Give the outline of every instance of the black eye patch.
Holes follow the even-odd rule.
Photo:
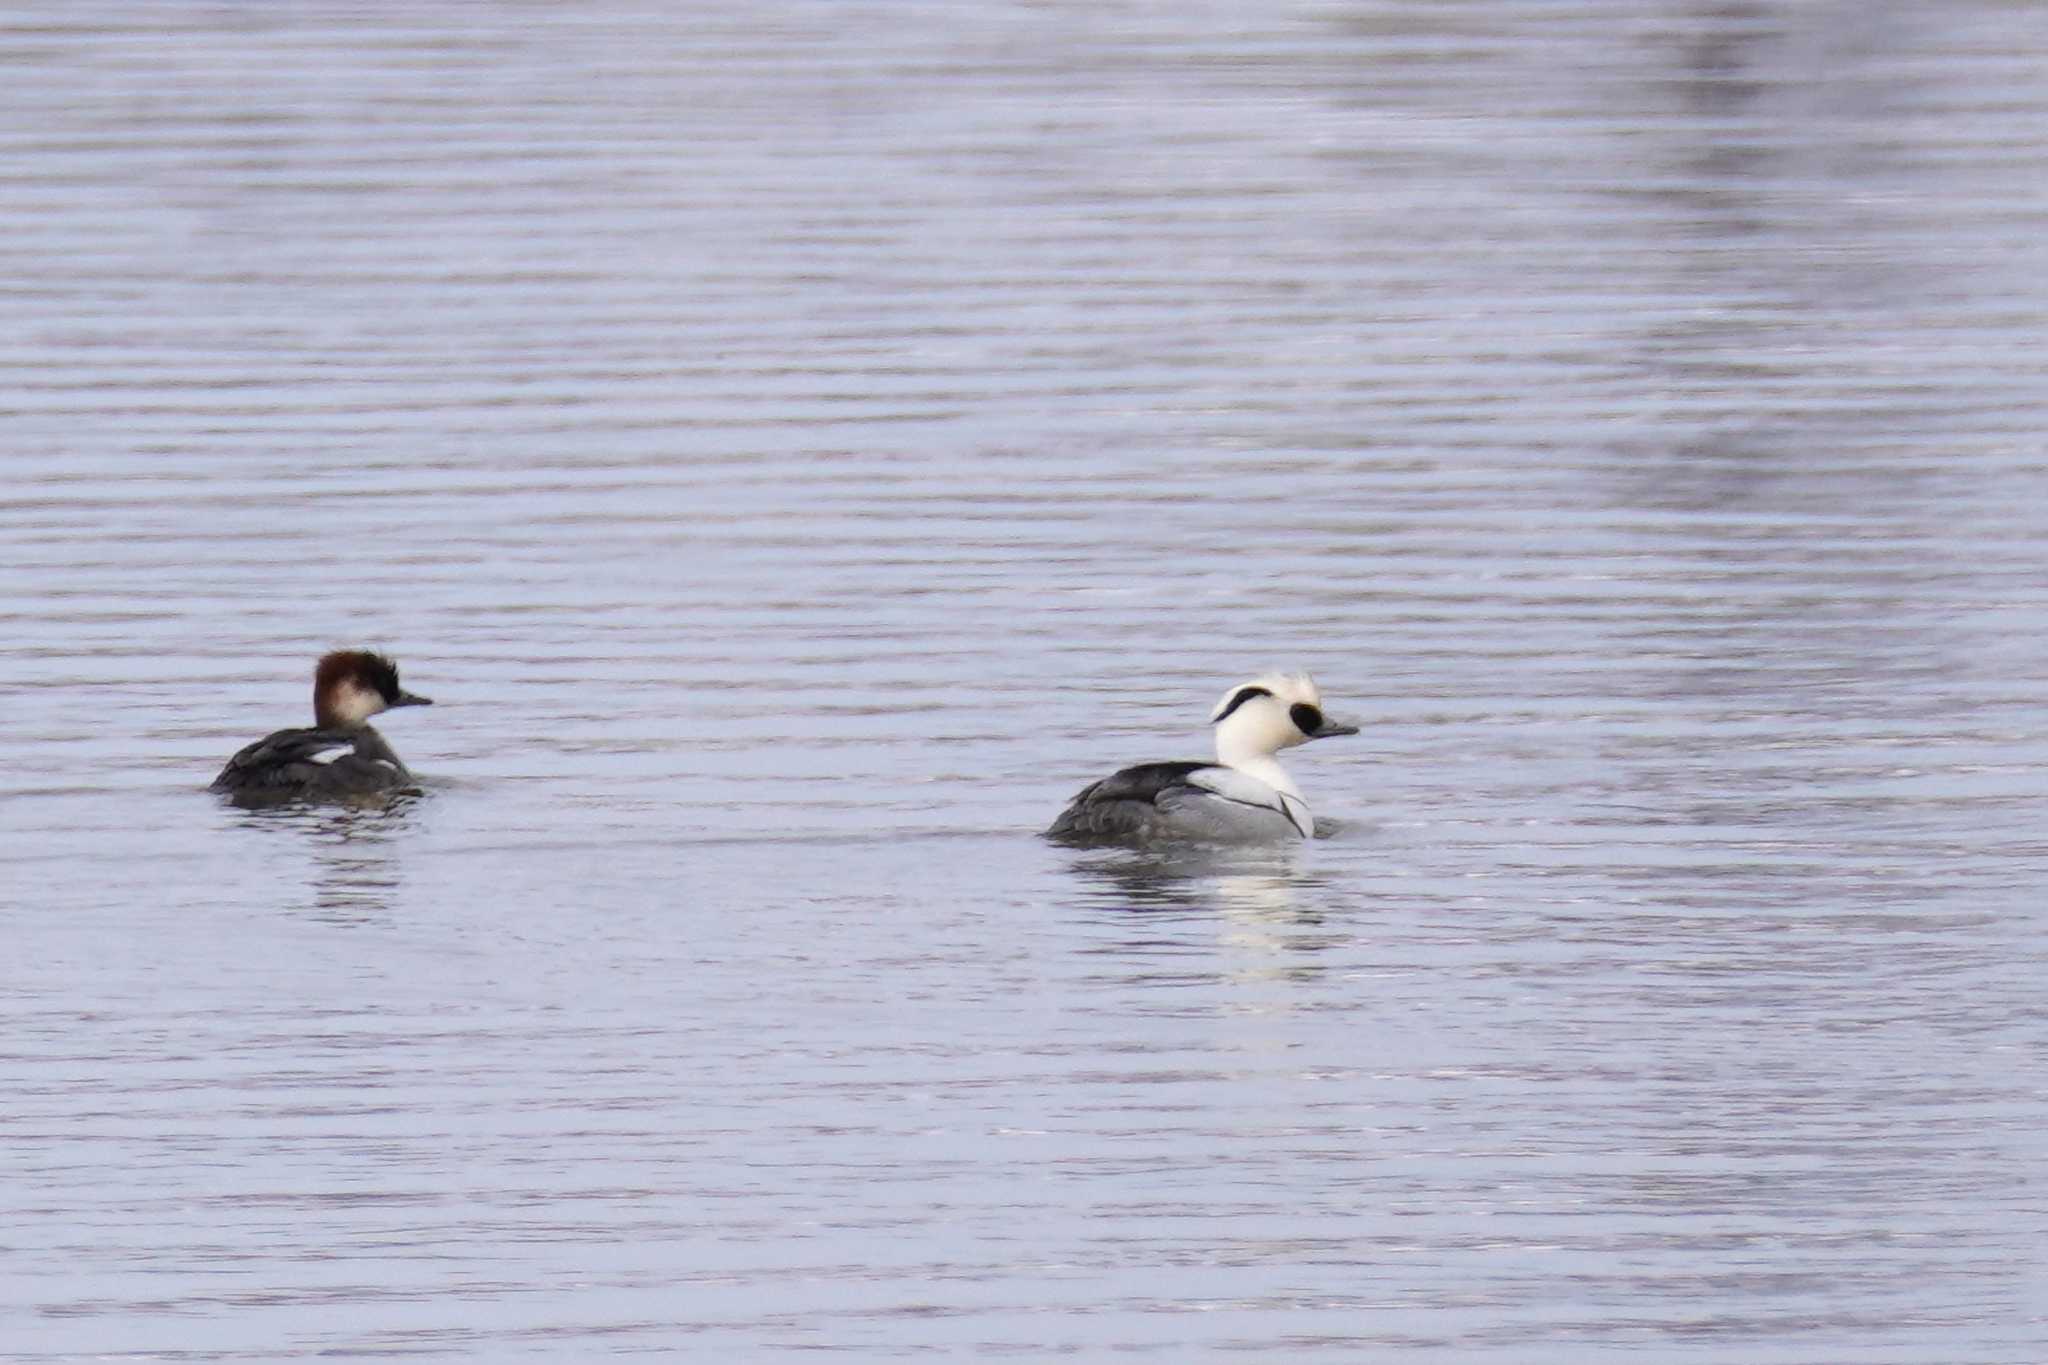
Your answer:
[[[1258,686],[1247,686],[1238,690],[1215,717],[1213,723],[1219,723],[1227,718],[1243,705],[1253,699],[1273,695],[1269,690]]]
[[[404,692],[398,681],[398,677],[395,667],[387,670],[380,670],[376,680],[378,689],[387,703],[395,703]]]
[[[1304,703],[1296,703],[1290,709],[1290,718],[1296,727],[1305,735],[1313,735],[1322,727],[1324,720],[1322,713],[1317,707]]]

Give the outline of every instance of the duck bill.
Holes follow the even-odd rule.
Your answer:
[[[399,696],[388,705],[393,708],[409,706],[416,706],[433,705],[432,699],[401,690]]]
[[[1359,726],[1325,718],[1322,724],[1308,737],[1312,739],[1319,739],[1355,735],[1361,731]]]

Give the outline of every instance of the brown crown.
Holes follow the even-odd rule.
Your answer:
[[[330,652],[320,659],[316,669],[314,692],[316,724],[325,727],[335,722],[330,700],[342,687],[352,683],[375,690],[390,704],[396,703],[401,694],[397,666],[390,658],[368,651],[347,650]]]

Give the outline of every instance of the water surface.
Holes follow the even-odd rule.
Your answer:
[[[8,231],[0,240],[1,913],[0,1353],[20,1361],[848,1355],[1499,1361],[2033,1362],[2048,1350],[2042,1247],[2045,644],[2048,15],[1992,0],[1938,6],[1580,0],[1528,6],[773,3],[733,11],[599,1],[578,5],[16,5],[0,27]],[[1275,855],[1163,860],[1061,850],[1032,838],[1076,787],[1124,762],[1202,755],[1215,696],[1272,665],[1309,667],[1366,734],[1302,750],[1294,771],[1333,836]],[[356,643],[390,649],[435,705],[385,727],[428,791],[392,810],[237,812],[202,791],[227,753],[305,714],[312,657]]]

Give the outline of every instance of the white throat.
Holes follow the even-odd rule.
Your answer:
[[[1221,764],[1258,780],[1284,794],[1300,800],[1301,794],[1288,773],[1271,752],[1240,745],[1226,743],[1226,732],[1219,731],[1217,738],[1217,757]]]
[[[363,725],[373,716],[388,709],[382,695],[372,688],[350,681],[333,689],[327,701],[326,711],[336,726],[347,729]]]

